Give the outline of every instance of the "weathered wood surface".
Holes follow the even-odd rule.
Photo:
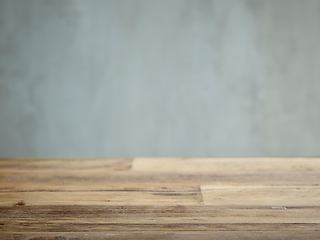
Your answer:
[[[59,239],[200,239],[320,239],[320,158],[231,158],[197,159],[193,158],[181,159],[140,159],[0,159],[0,239],[42,240]]]

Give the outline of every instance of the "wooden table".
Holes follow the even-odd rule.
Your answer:
[[[297,239],[320,239],[320,158],[215,158],[157,159],[153,158],[143,159],[0,159],[0,239],[32,240],[119,239]]]

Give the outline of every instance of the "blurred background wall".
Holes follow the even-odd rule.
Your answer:
[[[236,0],[190,1],[182,0],[135,1],[127,0],[0,0],[0,157],[179,157],[252,156],[320,156],[320,0],[282,0],[276,1]]]

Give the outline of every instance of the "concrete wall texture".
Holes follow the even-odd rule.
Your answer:
[[[194,1],[180,0],[136,1],[126,0],[0,0],[0,157],[221,157],[244,156],[320,156],[320,0],[281,0],[277,1],[233,0]]]

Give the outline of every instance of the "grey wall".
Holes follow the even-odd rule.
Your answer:
[[[0,0],[0,157],[151,157],[266,156],[320,156],[320,0],[288,0],[270,1],[242,0],[190,1],[58,0]]]

